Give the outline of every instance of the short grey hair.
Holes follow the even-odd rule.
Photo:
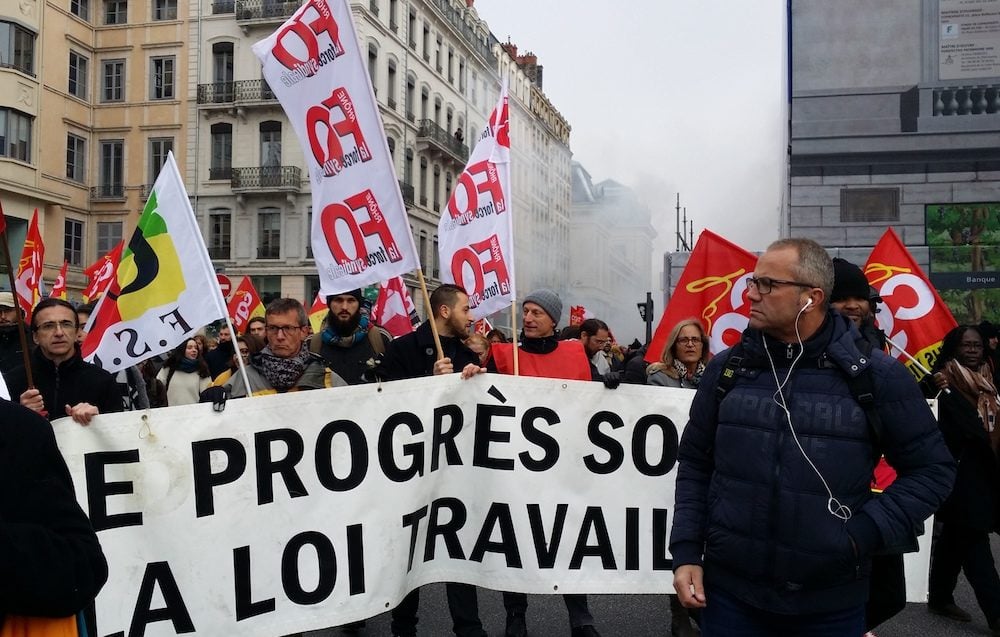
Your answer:
[[[822,289],[824,296],[823,306],[828,306],[834,285],[834,270],[832,260],[825,248],[812,239],[804,238],[785,238],[775,241],[767,247],[768,251],[790,248],[796,249],[798,256],[798,263],[795,269],[795,279]]]

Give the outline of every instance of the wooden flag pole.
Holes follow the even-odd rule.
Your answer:
[[[418,267],[416,271],[428,314],[428,318],[430,325],[437,353],[437,360],[444,359],[444,354],[435,320],[433,308],[432,308],[424,276],[422,272],[422,268]]]
[[[3,243],[5,264],[7,269],[17,322],[17,326],[22,352],[22,357],[25,369],[27,384],[30,389],[34,387],[32,371],[30,363],[30,356],[24,322],[24,318],[17,297],[15,275],[10,256],[6,224],[1,202],[0,205],[0,239]]]

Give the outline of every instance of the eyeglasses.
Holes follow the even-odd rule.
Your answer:
[[[268,335],[277,335],[279,332],[285,335],[292,333],[296,330],[301,330],[304,326],[288,325],[284,326],[266,325],[265,330]]]
[[[675,340],[677,344],[688,345],[692,345],[696,344],[700,345],[704,343],[703,342],[701,337],[679,337]]]
[[[602,339],[594,337],[591,337],[590,340],[600,346],[603,346],[611,342],[611,339],[609,338]]]
[[[36,330],[42,332],[50,332],[55,331],[58,326],[63,332],[75,331],[77,329],[77,325],[74,321],[65,320],[63,321],[52,321],[43,323],[36,326]]]
[[[238,352],[239,350],[240,355],[244,356],[244,357],[249,355],[249,349],[247,348],[239,348]]]
[[[775,286],[788,285],[792,285],[805,288],[811,288],[818,287],[809,283],[787,280],[774,279],[767,277],[746,277],[746,286],[756,288],[761,295],[766,295],[771,293]]]

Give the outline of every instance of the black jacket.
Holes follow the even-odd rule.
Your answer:
[[[911,544],[916,528],[945,500],[954,482],[955,466],[920,391],[903,365],[878,350],[863,355],[855,344],[856,332],[844,316],[830,312],[821,330],[804,344],[805,352],[783,387],[795,433],[776,399],[777,385],[758,330],[747,329],[742,337],[743,357],[733,386],[719,403],[716,387],[729,353],[720,354],[709,363],[695,396],[680,445],[674,517],[669,548],[675,565],[704,564],[706,582],[760,609],[785,614],[834,611],[864,604],[868,596],[871,553]],[[845,377],[871,373],[882,430],[878,444],[899,476],[877,499],[868,490],[875,462],[875,444],[864,409],[854,399]],[[778,377],[784,380],[799,347],[767,340]],[[803,455],[800,445],[837,498],[853,512],[846,522],[828,513],[829,495]]]
[[[23,366],[22,350],[18,331],[16,325],[5,325],[0,328],[0,372],[6,373],[18,367]]]
[[[414,332],[397,338],[391,341],[376,372],[379,379],[388,381],[429,376],[433,374],[433,368],[437,355],[432,333],[429,322],[425,321]],[[470,363],[479,364],[479,356],[463,344],[458,338],[441,336],[440,340],[445,357],[450,358],[455,371],[459,372]]]
[[[392,339],[385,330],[377,326],[373,326],[369,329],[376,331],[348,347],[343,347],[334,344],[324,343],[320,346],[319,353],[323,358],[330,369],[341,377],[350,385],[360,384],[366,382],[365,375],[371,368],[368,363],[376,364],[380,356],[373,348],[371,338],[382,339],[382,353],[386,352]],[[316,339],[322,339],[322,332],[310,337]]]
[[[949,449],[957,462],[958,468],[955,484],[950,495],[937,513],[936,520],[953,523],[985,531],[1000,530],[1000,514],[1000,470],[997,457],[992,448],[986,431],[976,408],[956,390],[952,389],[950,393],[942,393],[938,396],[939,416],[939,426]]]
[[[34,385],[41,392],[49,420],[55,420],[66,416],[65,406],[86,402],[96,406],[100,413],[114,413],[123,411],[123,400],[114,376],[95,365],[83,361],[78,352],[71,358],[58,365],[43,355],[40,348],[36,348],[30,357]],[[19,397],[28,387],[25,370],[22,365],[5,376],[12,400],[17,401]]]
[[[60,617],[69,616],[81,610],[94,599],[108,577],[108,567],[96,535],[88,519],[77,502],[70,474],[55,442],[51,425],[35,412],[5,400],[0,401],[0,547],[0,625],[5,614]]]

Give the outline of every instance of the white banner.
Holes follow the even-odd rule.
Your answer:
[[[276,32],[252,47],[263,66],[263,75],[281,103],[299,139],[305,155],[313,196],[312,249],[320,277],[321,296],[339,293],[397,276],[418,268],[419,262],[375,99],[346,0],[308,0]]]
[[[481,318],[509,307],[515,296],[510,171],[509,115],[507,85],[503,85],[499,100],[478,140],[465,168],[461,174],[440,218],[438,231],[442,282],[459,284],[467,290],[474,317]]]
[[[187,633],[268,637],[337,625],[385,612],[414,587],[437,581],[465,582],[492,589],[544,593],[664,593],[673,590],[668,548],[679,437],[694,391],[625,385],[611,391],[596,383],[489,375],[463,381],[455,375],[234,400],[219,414],[206,404],[98,416],[88,428],[60,420],[54,427],[84,509],[88,510],[110,564],[110,576],[96,603],[98,635],[139,634],[155,637]],[[911,571],[910,599],[924,600],[927,547],[921,571]]]

